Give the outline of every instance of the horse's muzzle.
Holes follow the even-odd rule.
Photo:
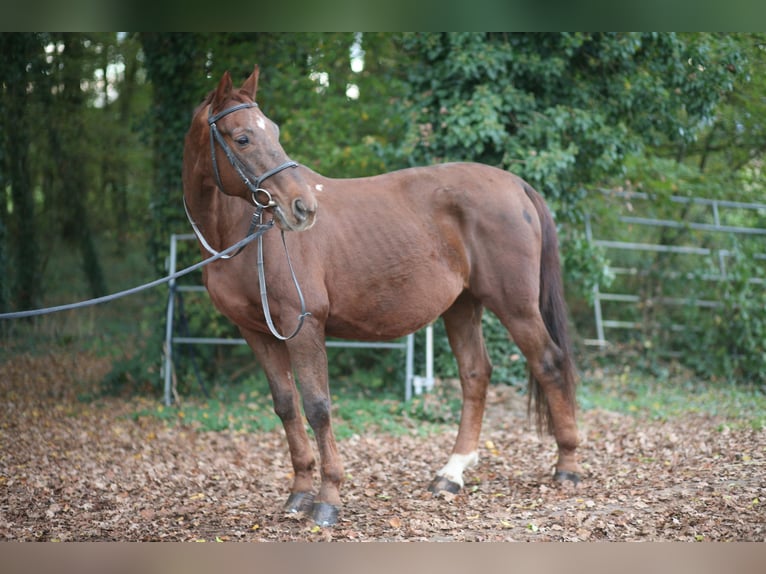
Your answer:
[[[292,231],[304,231],[310,228],[314,224],[316,217],[316,202],[299,197],[292,201],[289,211],[281,208],[278,204],[274,211],[278,224],[282,229]]]
[[[306,203],[302,198],[298,198],[293,201],[292,208],[293,214],[296,220],[302,224],[307,222],[312,223],[316,213],[316,205],[314,204],[310,206],[306,205]]]

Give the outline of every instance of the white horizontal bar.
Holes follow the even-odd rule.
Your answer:
[[[709,255],[712,250],[705,248],[700,248],[688,246],[672,246],[652,244],[615,241],[601,240],[593,240],[594,244],[602,247],[620,249],[679,253],[692,254]]]
[[[628,216],[619,216],[619,221],[626,223],[658,227],[665,227],[679,229],[686,228],[707,231],[714,231],[738,234],[766,235],[766,229],[745,227],[710,224],[691,222],[687,222]]]
[[[758,210],[762,209],[766,210],[766,204],[747,202],[739,202],[735,201],[679,196],[670,196],[670,200],[677,203],[692,203],[711,206],[716,205],[720,207]],[[651,200],[655,200],[652,196],[644,192],[622,191],[603,189],[597,190],[604,195],[631,199],[631,198]]]
[[[369,342],[347,341],[326,341],[326,347],[363,348],[406,349],[406,342],[399,343],[395,342]],[[213,345],[217,344],[226,345],[246,345],[246,340],[242,338],[221,338],[199,337],[173,337],[172,342],[175,344],[209,344]]]

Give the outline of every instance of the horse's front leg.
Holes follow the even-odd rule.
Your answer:
[[[315,467],[315,459],[301,414],[299,397],[292,371],[287,347],[283,342],[263,333],[240,330],[265,371],[270,386],[275,412],[279,417],[283,425],[288,443],[294,474],[294,478],[290,494],[285,504],[285,509],[289,512],[307,512],[313,509],[314,496],[313,487],[313,471]]]
[[[340,488],[344,478],[344,469],[337,447],[331,421],[331,403],[328,379],[328,370],[326,349],[323,329],[318,326],[307,322],[302,333],[288,343],[291,361],[296,373],[301,390],[305,415],[315,435],[319,452],[321,480],[320,490],[313,507],[313,519],[319,526],[330,526],[336,524],[341,505]]]

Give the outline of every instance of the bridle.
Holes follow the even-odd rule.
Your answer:
[[[257,233],[257,264],[261,301],[266,321],[270,331],[276,338],[285,341],[294,338],[299,333],[305,320],[311,313],[306,311],[305,300],[292,265],[286,245],[284,230],[280,232],[291,277],[296,289],[301,309],[296,327],[290,335],[284,336],[277,331],[273,323],[268,303],[263,256],[263,234],[274,225],[274,219],[263,224],[262,219],[263,211],[276,205],[269,191],[262,187],[263,181],[285,169],[299,167],[295,161],[287,161],[257,177],[254,184],[248,176],[246,164],[235,155],[218,130],[216,122],[230,113],[246,108],[259,107],[256,102],[235,105],[216,114],[212,114],[212,105],[208,118],[208,123],[210,130],[210,147],[212,164],[217,186],[223,192],[223,186],[219,172],[216,156],[215,143],[219,144],[232,166],[250,191],[252,203],[256,206],[246,237]],[[185,212],[194,232],[204,249],[212,255],[225,259],[233,258],[241,252],[245,245],[231,255],[222,255],[210,246],[202,234],[197,224],[193,221],[184,197]]]
[[[247,167],[233,152],[220,133],[215,122],[228,115],[242,109],[258,107],[256,102],[238,104],[212,115],[212,105],[208,116],[208,123],[210,130],[210,142],[211,158],[216,182],[220,190],[224,189],[221,181],[216,157],[215,142],[219,144],[231,164],[251,193],[251,198],[254,204],[258,208],[264,209],[275,205],[270,193],[261,187],[263,182],[270,177],[286,169],[298,167],[296,162],[289,160],[257,177],[255,183],[252,183],[246,173]],[[264,199],[266,201],[259,201],[259,195]]]

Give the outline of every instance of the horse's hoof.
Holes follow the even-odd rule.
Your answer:
[[[453,494],[459,493],[461,485],[443,476],[438,476],[433,479],[428,488],[430,492],[436,495],[442,492],[447,492]]]
[[[311,511],[313,507],[314,494],[310,492],[294,492],[289,495],[284,507],[286,512],[291,513],[302,513]]]
[[[338,520],[339,511],[339,507],[325,502],[318,502],[313,504],[313,511],[312,516],[315,523],[319,526],[323,527],[332,526],[336,524]]]
[[[568,471],[556,471],[553,477],[554,481],[562,484],[568,482],[572,483],[575,487],[578,485],[581,479],[578,473]]]

